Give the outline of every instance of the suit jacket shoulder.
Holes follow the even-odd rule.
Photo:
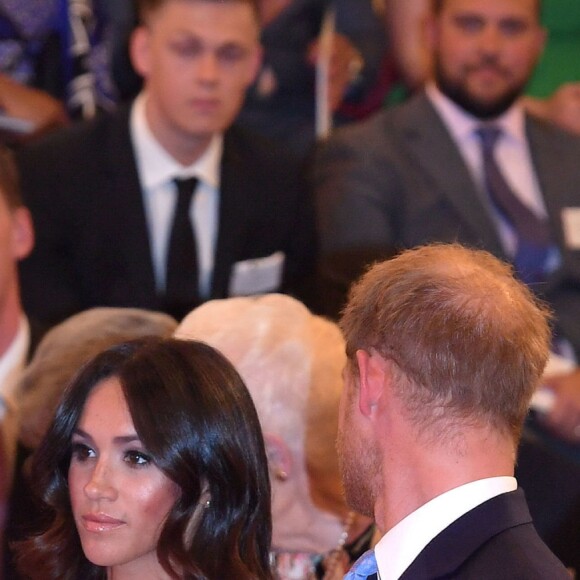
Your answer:
[[[569,578],[567,571],[536,534],[522,489],[493,498],[464,515],[442,532],[427,545],[401,577],[401,580],[430,580],[442,578],[473,579],[493,578],[499,580],[552,580]]]
[[[40,142],[22,150],[17,158],[21,174],[24,199],[32,213],[36,235],[36,244],[30,256],[20,266],[23,302],[26,311],[43,323],[51,325],[74,313],[96,305],[156,308],[155,291],[147,228],[139,179],[129,133],[129,109],[127,105],[113,114],[103,114],[91,122],[78,124],[49,136]]]

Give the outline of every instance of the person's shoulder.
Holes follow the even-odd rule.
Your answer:
[[[466,561],[459,571],[469,571],[473,573],[473,577],[493,577],[499,580],[542,580],[546,578],[553,580],[565,580],[569,576],[564,566],[549,549],[539,536],[531,523],[506,529],[489,540]]]
[[[97,151],[104,145],[106,137],[113,128],[128,129],[128,110],[125,106],[111,113],[100,113],[94,119],[75,122],[68,126],[50,133],[20,149],[17,154],[17,158],[23,163],[29,160],[35,161],[40,158],[56,158],[62,156],[65,160],[67,155],[77,156],[93,149]]]
[[[580,135],[564,129],[552,122],[530,114],[526,114],[526,127],[531,139],[537,141],[542,144],[546,144],[552,147],[556,146],[576,152],[580,149]]]
[[[367,149],[379,144],[385,146],[391,143],[396,144],[404,134],[429,112],[428,103],[422,96],[417,96],[399,104],[385,108],[360,121],[347,124],[336,129],[328,141],[329,145],[347,143]]]
[[[249,160],[254,159],[258,162],[261,160],[270,158],[274,159],[281,158],[285,160],[298,162],[300,158],[292,153],[290,149],[282,142],[269,137],[242,126],[235,124],[226,131],[224,138],[224,151],[229,152],[233,151]]]

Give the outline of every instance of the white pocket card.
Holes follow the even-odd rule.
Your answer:
[[[279,290],[282,282],[283,270],[285,260],[285,256],[284,252],[278,251],[267,257],[253,259],[241,261],[234,264],[230,280],[228,292],[229,296],[244,296],[271,292]]]
[[[562,224],[566,248],[572,250],[580,250],[580,207],[564,207],[561,211]]]

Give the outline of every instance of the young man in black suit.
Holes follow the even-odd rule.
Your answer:
[[[301,294],[308,283],[315,256],[316,239],[311,199],[302,178],[301,167],[279,147],[231,126],[258,69],[261,57],[257,3],[253,0],[139,0],[140,23],[131,40],[131,56],[135,67],[144,79],[144,89],[131,106],[63,132],[20,154],[25,195],[36,223],[37,248],[21,268],[25,306],[39,318],[51,324],[75,312],[97,305],[128,306],[165,310],[179,318],[198,303],[210,298],[278,291]],[[180,191],[176,180],[187,180],[188,191]]]
[[[340,323],[346,339],[345,389],[341,399],[337,447],[347,501],[355,511],[374,517],[383,536],[372,552],[358,562],[346,579],[365,578],[424,580],[439,578],[568,579],[568,572],[537,535],[523,493],[514,477],[515,456],[529,401],[540,380],[549,353],[550,331],[547,312],[537,304],[528,288],[513,277],[511,269],[487,252],[470,250],[458,245],[434,245],[406,251],[393,259],[375,265],[354,287]]]
[[[11,153],[0,146],[0,430],[4,437],[6,464],[6,478],[9,486],[14,460],[18,430],[18,406],[16,398],[16,385],[18,377],[25,365],[30,350],[31,336],[30,326],[21,304],[18,273],[18,262],[29,254],[34,244],[34,236],[31,218],[28,209],[23,205],[19,190],[17,173]]]

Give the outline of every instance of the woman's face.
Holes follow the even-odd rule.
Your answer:
[[[164,475],[154,463],[137,435],[118,379],[114,377],[102,381],[91,392],[72,437],[72,455],[68,476],[71,503],[75,521],[85,555],[94,564],[114,569],[115,574],[124,570],[142,578],[158,577],[161,571],[156,555],[156,547],[164,521],[179,495],[179,487]]]

